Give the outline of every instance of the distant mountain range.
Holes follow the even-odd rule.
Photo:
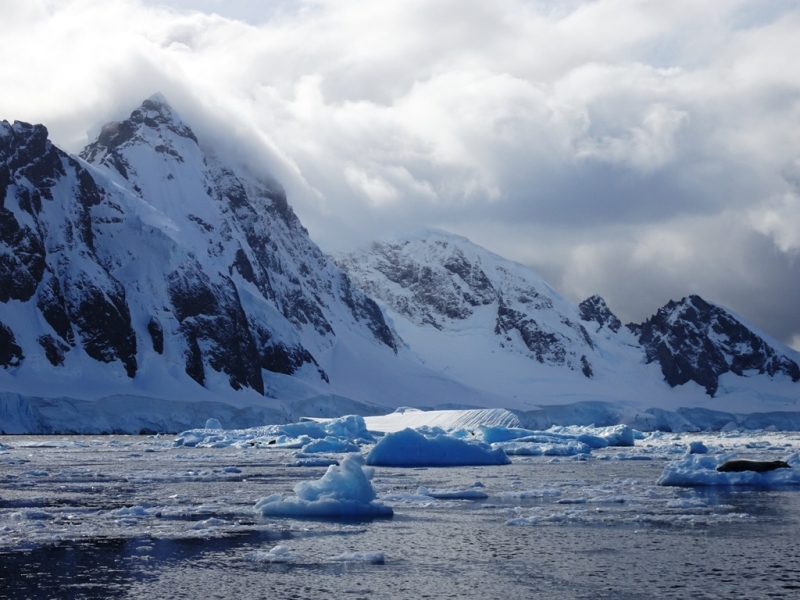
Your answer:
[[[48,430],[100,398],[128,398],[102,414],[109,430],[172,428],[164,412],[191,401],[196,419],[231,406],[249,410],[250,419],[292,419],[301,406],[320,414],[354,410],[377,413],[398,406],[502,406],[523,411],[590,400],[627,403],[638,408],[705,405],[716,409],[785,410],[798,398],[798,353],[747,326],[729,311],[695,296],[669,303],[643,324],[622,325],[598,295],[574,307],[534,272],[446,232],[428,231],[330,259],[311,240],[288,203],[281,185],[223,157],[200,141],[161,96],[150,97],[124,121],[110,124],[76,157],[54,147],[42,125],[0,122],[0,431]]]

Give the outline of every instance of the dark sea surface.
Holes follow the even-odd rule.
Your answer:
[[[252,510],[256,500],[274,493],[290,494],[296,482],[321,478],[325,468],[296,467],[289,450],[218,448],[172,448],[170,437],[24,437],[0,437],[0,598],[604,598],[627,599],[678,598],[800,598],[800,489],[677,488],[654,485],[667,461],[679,457],[674,439],[636,448],[595,450],[589,458],[524,457],[507,466],[409,469],[377,468],[373,481],[379,499],[395,508],[392,519],[349,521],[264,518]],[[433,490],[482,490],[489,496],[479,500],[438,500],[417,493],[420,486]],[[797,444],[794,438],[775,448]]]

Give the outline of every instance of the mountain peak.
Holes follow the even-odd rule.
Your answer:
[[[121,175],[127,179],[127,173],[123,163],[115,155],[117,150],[131,144],[143,142],[151,144],[158,152],[176,155],[176,151],[168,138],[174,136],[190,140],[197,146],[197,139],[190,127],[186,125],[162,94],[157,93],[144,100],[140,106],[133,111],[127,119],[117,122],[110,122],[103,126],[97,139],[86,147],[79,155],[89,162],[103,162],[108,159],[114,165]]]
[[[659,361],[666,382],[672,387],[693,381],[704,387],[710,396],[715,396],[719,385],[719,376],[729,372],[742,376],[751,373],[766,374],[773,378],[779,374],[790,377],[793,382],[800,380],[800,366],[780,349],[773,346],[742,323],[731,313],[722,307],[710,303],[697,295],[690,295],[677,302],[671,301],[658,310],[656,314],[635,330],[646,353],[647,362]]]
[[[593,295],[580,303],[579,307],[581,319],[587,322],[596,322],[601,327],[605,326],[616,334],[622,326],[621,322],[608,307],[604,299],[598,295]]]

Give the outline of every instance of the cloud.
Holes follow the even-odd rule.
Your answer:
[[[6,92],[0,96],[0,118],[44,122],[56,142],[75,152],[104,121],[121,118],[156,90],[165,94],[206,143],[275,175],[285,185],[295,208],[316,241],[332,251],[427,224],[452,229],[500,253],[536,267],[570,298],[602,292],[624,320],[641,320],[667,300],[694,292],[730,307],[789,343],[799,338],[795,257],[799,247],[800,72],[794,64],[800,51],[800,7],[791,2],[753,0],[659,1],[653,0],[499,0],[491,5],[481,1],[282,0],[265,3],[207,0],[14,0],[0,5],[0,73]]]

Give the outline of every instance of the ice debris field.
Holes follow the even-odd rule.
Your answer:
[[[452,508],[483,511],[509,526],[573,523],[668,523],[672,525],[721,522],[749,517],[703,496],[702,488],[740,486],[791,488],[800,484],[800,434],[776,432],[642,433],[623,425],[608,427],[553,427],[544,431],[529,430],[465,411],[403,411],[380,418],[381,431],[367,418],[352,416],[228,431],[212,418],[205,428],[186,431],[176,436],[112,437],[4,437],[0,443],[0,545],[34,544],[96,536],[214,537],[267,527],[276,519],[389,519],[399,511]],[[765,473],[716,471],[717,466],[734,457],[786,461],[791,467]],[[252,556],[259,561],[291,561],[291,552],[279,546]],[[349,559],[377,563],[384,559],[369,549],[353,548]]]

